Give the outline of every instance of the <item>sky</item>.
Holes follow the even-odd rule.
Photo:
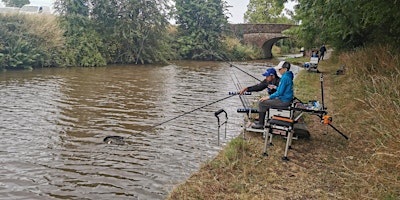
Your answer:
[[[247,9],[247,5],[249,4],[249,0],[226,0],[227,4],[232,7],[228,8],[230,13],[228,21],[231,23],[237,24],[238,23],[244,23],[243,16],[244,18],[244,13],[245,13]]]
[[[236,24],[239,23],[244,23],[244,22],[243,18],[250,0],[225,0],[229,6],[233,6],[229,8],[229,12],[230,12],[232,16],[229,16],[228,22]],[[31,4],[47,6],[51,6],[51,4],[55,1],[53,0],[30,0]],[[290,2],[285,4],[285,8],[287,8],[293,10],[293,6],[296,4],[294,2],[288,1]],[[1,0],[0,3],[2,3]]]
[[[244,23],[244,19],[243,18],[250,0],[225,0],[229,6],[233,6],[229,8],[229,12],[230,12],[232,16],[229,16],[228,22],[236,24],[239,23]],[[285,8],[287,8],[291,10],[293,10],[293,6],[295,5],[295,2],[290,1],[287,3],[285,3]]]
[[[30,3],[33,5],[37,5],[48,6],[50,7],[54,1],[55,0],[30,0]],[[0,6],[4,6],[3,2],[0,1]]]

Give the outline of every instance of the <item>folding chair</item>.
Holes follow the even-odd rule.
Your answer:
[[[307,69],[309,71],[314,71],[318,72],[320,71],[316,68],[318,68],[319,58],[317,57],[311,57],[310,60],[309,65]]]
[[[294,137],[294,126],[295,122],[294,115],[294,110],[290,107],[283,108],[270,108],[266,117],[265,127],[264,132],[265,141],[264,142],[264,151],[263,155],[268,156],[267,150],[268,140],[269,138],[269,146],[273,146],[272,139],[273,135],[280,135],[286,137],[286,142],[285,151],[284,155],[282,159],[286,161],[289,160],[287,156],[289,148],[291,150],[291,144],[293,139],[297,139],[297,137]]]

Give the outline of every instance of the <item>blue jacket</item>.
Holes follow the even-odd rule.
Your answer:
[[[292,72],[290,71],[286,71],[282,76],[278,87],[276,92],[271,95],[270,94],[270,99],[273,99],[278,98],[283,102],[291,102],[293,98],[294,94],[293,89],[293,80],[294,76]]]

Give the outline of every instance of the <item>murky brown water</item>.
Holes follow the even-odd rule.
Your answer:
[[[225,63],[209,62],[181,62],[164,66],[113,66],[100,68],[48,69],[30,71],[6,72],[0,74],[0,198],[7,199],[164,199],[174,185],[183,181],[199,168],[201,164],[213,158],[221,148],[217,143],[217,120],[213,113],[222,108],[228,112],[229,121],[227,139],[221,138],[223,144],[240,133],[243,116],[235,112],[242,105],[237,97],[230,98],[178,118],[148,131],[143,131],[154,125],[228,96],[228,91],[236,91],[232,78],[232,73],[246,85],[256,83],[255,79],[236,70]],[[110,135],[130,137],[127,145],[120,146],[103,144],[102,139]],[[236,64],[262,80],[261,74],[266,68],[261,66]]]

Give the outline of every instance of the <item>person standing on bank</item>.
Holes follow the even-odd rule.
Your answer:
[[[279,85],[280,79],[277,75],[276,70],[273,68],[269,68],[261,75],[266,77],[265,78],[262,82],[261,82],[255,85],[243,88],[244,89],[241,89],[239,93],[242,94],[246,92],[256,92],[261,91],[267,88],[268,88],[268,94],[273,94],[276,90],[277,86]]]
[[[320,51],[320,60],[323,60],[324,56],[324,55],[327,50],[325,46],[326,45],[322,45],[319,51]]]
[[[294,76],[292,72],[289,71],[291,66],[289,62],[281,61],[276,68],[278,71],[278,73],[282,75],[279,85],[276,92],[275,92],[269,96],[263,97],[259,100],[259,119],[258,123],[252,126],[252,128],[259,129],[263,129],[265,121],[266,113],[270,107],[288,107],[291,103],[294,96],[293,87],[293,80]]]

